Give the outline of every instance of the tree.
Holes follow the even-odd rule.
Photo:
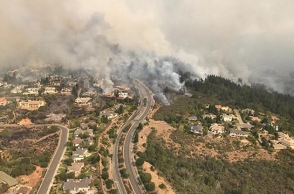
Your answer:
[[[144,163],[144,159],[142,158],[138,158],[136,161],[136,165],[138,166],[142,166]]]
[[[166,185],[162,183],[159,185],[160,190],[161,189],[165,189],[166,187]]]
[[[120,105],[116,112],[119,114],[123,114],[124,110],[124,109],[123,105]]]
[[[137,128],[138,130],[142,130],[143,128],[143,124],[141,123],[140,122]]]
[[[96,164],[100,161],[100,157],[99,154],[95,153],[96,154],[91,154],[93,155],[89,156],[88,161],[92,164]]]
[[[269,143],[265,137],[262,137],[261,140],[262,141],[261,145],[266,148],[269,148]]]
[[[102,179],[107,180],[109,177],[109,175],[107,171],[103,171],[101,175]]]
[[[129,175],[126,170],[127,169],[122,169],[121,168],[120,173],[123,179],[124,178],[128,178],[129,176]]]
[[[109,179],[108,178],[105,182],[107,189],[111,189],[114,182],[113,180]]]
[[[89,153],[90,152],[93,152],[95,150],[96,146],[94,145],[90,145],[88,148]]]
[[[139,173],[142,181],[144,184],[147,183],[149,183],[150,182],[152,178],[151,174],[142,172],[141,170]]]
[[[147,191],[151,191],[150,192],[155,190],[155,183],[153,182],[151,182],[145,185],[144,183],[144,185]]]

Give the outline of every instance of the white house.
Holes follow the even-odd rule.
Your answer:
[[[100,117],[105,116],[109,119],[110,119],[114,118],[118,116],[118,114],[114,112],[106,110],[105,110],[100,113]]]
[[[75,103],[76,103],[81,106],[91,105],[89,104],[91,104],[90,100],[93,98],[87,97],[79,97],[75,99]]]
[[[222,117],[223,121],[227,122],[231,122],[235,117],[233,114],[227,115],[228,114],[223,114]]]
[[[44,95],[45,94],[56,94],[57,92],[56,88],[54,87],[45,87]]]
[[[38,95],[39,94],[38,90],[39,92],[39,88],[28,88],[25,90],[27,91],[22,94],[27,95]]]
[[[120,92],[118,93],[119,97],[119,98],[123,98],[124,99],[128,97],[128,93],[124,92]]]

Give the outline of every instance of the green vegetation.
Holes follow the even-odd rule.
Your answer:
[[[294,109],[292,108],[294,104],[294,97],[289,95],[279,93],[274,91],[270,91],[262,85],[256,84],[252,84],[251,87],[246,85],[238,84],[227,79],[222,78],[217,76],[210,75],[204,80],[190,80],[188,75],[183,75],[182,79],[186,79],[186,86],[194,89],[195,90],[193,98],[200,102],[203,102],[211,104],[215,104],[212,102],[220,103],[224,105],[227,105],[233,108],[250,108],[256,111],[256,113],[261,112],[268,114],[274,113],[279,115],[285,118],[286,120],[282,120],[278,123],[281,130],[288,130],[294,135]],[[204,98],[213,99],[212,101],[205,102]]]
[[[278,153],[277,156],[278,161],[269,161],[261,160],[257,161],[253,160],[246,160],[242,162],[229,163],[224,157],[217,158],[196,156],[192,158],[187,158],[185,154],[181,152],[177,153],[165,147],[163,142],[155,137],[155,132],[152,132],[148,138],[146,153],[138,153],[139,156],[149,162],[159,170],[159,174],[169,180],[177,191],[177,193],[257,193],[294,193],[294,171],[292,169],[294,158],[294,150],[283,150]],[[142,181],[147,181],[151,178],[145,172],[144,176],[141,176]]]
[[[182,80],[185,80],[186,86],[190,89],[193,96],[190,98],[183,96],[178,98],[173,101],[171,106],[164,106],[159,109],[154,116],[154,120],[163,120],[175,127],[184,126],[188,122],[185,115],[194,115],[198,117],[204,126],[213,122],[219,122],[219,115],[214,106],[216,104],[220,104],[229,106],[232,108],[237,108],[242,109],[249,108],[255,110],[255,117],[260,113],[264,113],[262,123],[265,124],[265,129],[272,134],[274,133],[274,128],[268,124],[270,120],[269,119],[271,115],[276,114],[280,116],[280,119],[276,123],[281,131],[288,131],[294,136],[294,109],[292,108],[294,104],[294,97],[272,91],[270,91],[262,85],[254,84],[250,87],[246,85],[239,84],[217,76],[210,75],[204,80],[191,80],[188,74],[182,74]],[[212,105],[208,107],[207,111],[216,114],[217,118],[213,120],[208,118],[204,120],[201,118],[206,104]],[[248,116],[242,114],[242,118],[246,120],[250,120]]]
[[[143,183],[146,190],[150,192],[150,191],[154,191],[155,189],[155,185],[152,181],[151,183],[152,176],[150,175],[152,174],[146,173],[140,170],[139,173],[141,180]]]
[[[126,170],[125,168],[124,168],[120,170],[120,173],[123,179],[124,177],[125,179],[129,177],[129,175]]]
[[[166,185],[162,183],[159,185],[160,190],[161,189],[165,189],[166,187]]]

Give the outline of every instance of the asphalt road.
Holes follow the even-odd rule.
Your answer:
[[[66,145],[68,138],[69,129],[63,126],[59,125],[54,125],[60,128],[61,132],[60,138],[59,140],[59,144],[55,151],[54,155],[52,158],[48,168],[37,193],[40,194],[48,194],[52,185],[57,169],[62,158],[66,149]]]
[[[114,146],[113,156],[112,159],[113,173],[114,183],[117,189],[119,194],[127,194],[127,192],[124,185],[121,177],[120,174],[119,170],[118,155],[119,142],[121,138],[122,134],[122,129],[130,123],[130,119],[129,121],[124,124],[124,125],[120,130],[116,139]]]
[[[132,156],[132,139],[138,125],[143,122],[146,117],[151,109],[152,107],[152,102],[153,100],[151,91],[141,82],[137,80],[136,84],[139,91],[141,104],[140,105],[138,114],[133,122],[133,124],[129,130],[126,137],[124,144],[124,150],[123,148],[124,154],[124,159],[127,171],[129,175],[129,179],[133,190],[136,194],[144,193],[141,189],[140,185],[138,183],[138,175],[134,172],[134,168],[137,168],[133,165]],[[144,98],[146,98],[146,105],[143,104]]]
[[[114,181],[119,193],[120,194],[126,194],[127,192],[124,185],[119,171],[118,156],[118,150],[119,142],[122,133],[122,129],[130,124],[132,124],[127,134],[126,138],[124,142],[123,151],[124,160],[129,177],[130,182],[134,193],[136,194],[145,193],[141,189],[139,184],[137,180],[138,176],[134,171],[132,163],[133,163],[131,157],[132,152],[131,148],[132,144],[132,138],[137,127],[145,118],[148,114],[151,109],[153,101],[152,94],[150,90],[143,83],[138,80],[135,80],[135,84],[138,89],[140,97],[140,105],[138,109],[124,125],[121,129],[116,140],[115,144],[115,148],[113,154],[113,165],[114,169],[113,173],[114,177]],[[146,98],[146,104],[144,107],[143,102],[144,98]]]
[[[125,186],[124,186],[122,178],[121,178],[119,170],[118,155],[119,142],[121,138],[123,129],[129,125],[130,125],[137,115],[135,112],[129,119],[121,128],[116,139],[114,146],[112,161],[113,171],[114,182],[119,194],[127,194],[127,192]]]
[[[68,139],[69,129],[64,126],[56,124],[35,124],[33,125],[29,125],[32,126],[40,127],[45,126],[56,126],[61,129],[61,135],[60,135],[58,147],[57,147],[51,160],[48,168],[39,188],[38,193],[39,194],[48,194],[52,185],[54,178],[55,173],[56,175],[57,169],[66,149],[65,143],[66,144]],[[0,127],[18,127],[21,125],[11,124],[0,124]]]

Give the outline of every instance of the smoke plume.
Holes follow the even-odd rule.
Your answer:
[[[280,1],[270,0],[265,1],[215,0],[210,3],[206,1],[184,0],[159,1],[152,0],[147,2],[134,0],[78,0],[74,1],[68,0],[59,1],[55,0],[29,0],[25,1],[17,0],[0,0],[0,37],[2,41],[0,45],[0,67],[32,67],[44,64],[59,64],[69,68],[87,68],[93,70],[95,75],[105,81],[105,90],[111,90],[112,82],[109,76],[114,72],[119,72],[118,65],[125,65],[133,64],[130,74],[146,81],[154,91],[166,101],[162,92],[165,87],[177,90],[183,85],[179,80],[178,70],[189,71],[197,77],[204,78],[209,74],[214,74],[235,80],[241,78],[243,83],[258,82],[281,92],[294,93],[294,71],[294,27],[293,23],[294,9],[293,2],[289,0]]]

